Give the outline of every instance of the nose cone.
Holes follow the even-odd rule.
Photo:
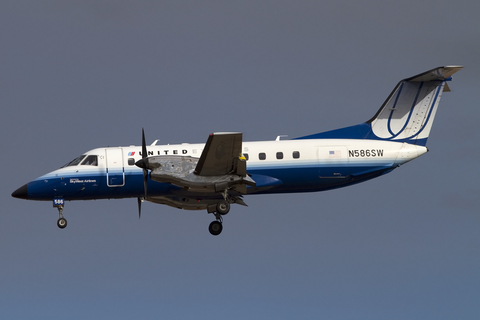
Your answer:
[[[28,195],[27,184],[24,185],[16,190],[12,193],[12,197],[23,199],[28,199]]]

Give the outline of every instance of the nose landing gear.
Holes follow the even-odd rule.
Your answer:
[[[55,207],[58,209],[59,213],[59,218],[57,221],[57,225],[60,229],[64,229],[67,225],[67,220],[63,217],[64,199],[54,199],[53,202],[53,207]]]
[[[57,225],[60,229],[64,229],[67,225],[67,221],[66,219],[62,217],[63,218],[59,218],[57,221]]]

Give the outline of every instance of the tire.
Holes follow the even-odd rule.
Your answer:
[[[64,229],[67,225],[67,220],[64,218],[59,218],[57,221],[57,225],[60,229]]]
[[[223,224],[218,221],[214,221],[210,223],[209,227],[209,231],[212,235],[216,236],[220,234],[221,233],[223,229]]]
[[[228,214],[228,213],[230,209],[230,204],[226,201],[220,201],[217,203],[216,210],[219,214],[224,215]]]

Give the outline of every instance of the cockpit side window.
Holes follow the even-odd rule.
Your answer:
[[[98,165],[98,159],[97,155],[88,155],[85,160],[81,163],[81,165],[85,165],[96,166]]]
[[[86,156],[87,155],[81,155],[70,162],[66,164],[63,166],[61,167],[75,166],[79,164]]]

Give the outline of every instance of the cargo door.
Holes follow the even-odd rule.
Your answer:
[[[317,158],[321,168],[319,174],[319,178],[324,179],[344,179],[349,178],[349,173],[344,170],[348,167],[349,160],[348,157],[348,150],[346,146],[318,146],[317,149]]]

